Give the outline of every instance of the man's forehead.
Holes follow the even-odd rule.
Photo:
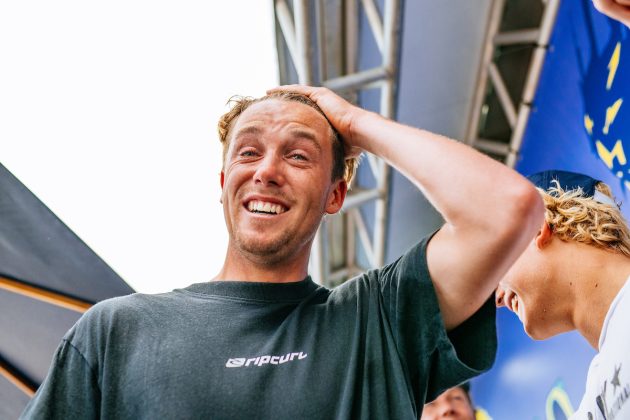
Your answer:
[[[466,393],[466,391],[461,387],[457,386],[452,388],[447,392],[450,392],[452,394],[456,394],[465,395]]]
[[[296,101],[284,100],[272,98],[255,103],[248,107],[236,120],[233,127],[232,133],[233,137],[242,134],[256,134],[280,125],[297,134],[304,134],[309,137],[308,133],[316,137],[320,131],[324,131],[326,138],[332,128],[324,116],[320,114],[317,110],[309,106]]]
[[[306,126],[299,124],[294,124],[293,126],[289,126],[286,131],[289,136],[296,139],[305,139],[310,141],[319,149],[321,149],[321,142],[322,136],[318,136],[317,131],[313,130]],[[254,121],[249,123],[245,123],[243,126],[237,127],[234,131],[234,138],[237,139],[248,136],[248,135],[257,136],[265,133],[265,124],[259,121]]]

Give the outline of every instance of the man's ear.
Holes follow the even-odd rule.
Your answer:
[[[553,237],[553,230],[551,226],[544,220],[543,223],[535,239],[535,242],[538,249],[542,249],[548,245],[552,241]]]
[[[341,209],[346,196],[348,188],[345,180],[341,179],[334,182],[333,187],[328,196],[325,210],[326,214],[335,214]]]
[[[223,170],[220,173],[220,184],[222,193],[220,197],[220,203],[224,202],[223,201],[223,191],[225,179],[225,174]]]

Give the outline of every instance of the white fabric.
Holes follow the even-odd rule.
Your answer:
[[[600,352],[595,356],[590,365],[588,375],[585,394],[578,410],[571,418],[575,420],[596,420],[626,420],[630,418],[630,282],[627,280],[625,284],[612,302],[605,319],[599,341]]]

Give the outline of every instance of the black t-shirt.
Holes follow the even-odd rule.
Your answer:
[[[23,414],[23,418],[200,419],[320,419],[373,418],[417,419],[425,401],[433,399],[443,390],[489,369],[496,353],[495,309],[490,299],[475,315],[447,335],[427,268],[425,239],[395,262],[377,270],[370,271],[332,290],[316,285],[310,278],[294,283],[263,283],[216,281],[197,284],[165,294],[151,295],[137,294],[101,302],[88,311],[66,335],[56,353],[47,378]]]

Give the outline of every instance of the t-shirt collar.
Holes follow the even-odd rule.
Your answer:
[[[309,275],[305,279],[296,282],[280,283],[255,282],[241,281],[214,281],[192,284],[182,290],[192,293],[214,296],[232,297],[246,299],[266,301],[298,301],[304,299],[320,286],[313,282]]]
[[[617,305],[622,298],[625,293],[630,293],[630,291],[625,290],[630,288],[630,276],[626,281],[624,285],[620,290],[613,300],[606,314],[599,340],[598,347],[601,350],[604,344],[607,330],[609,322],[613,315]]]

